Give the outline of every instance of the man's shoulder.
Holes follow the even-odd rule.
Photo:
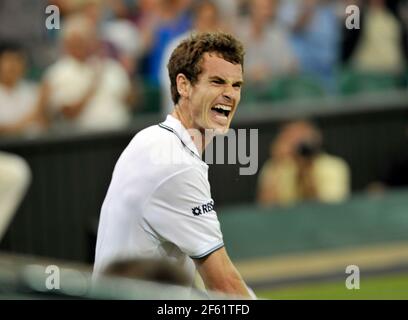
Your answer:
[[[169,144],[173,144],[178,142],[177,137],[171,132],[162,128],[159,124],[155,124],[157,125],[152,125],[143,129],[136,134],[132,140],[132,143],[136,145],[140,145],[146,148],[154,148],[158,146],[165,148],[169,147]]]
[[[182,142],[176,134],[157,125],[153,125],[142,130],[136,134],[128,146],[125,152],[131,155],[131,157],[143,162],[144,167],[151,167],[156,171],[172,173],[180,170],[180,168],[194,166],[194,161],[190,153],[185,152]]]
[[[171,184],[175,192],[177,188],[173,186],[183,185],[183,181],[190,180],[202,182],[205,176],[191,159],[189,159],[187,153],[182,151],[183,146],[175,135],[161,128],[157,124],[144,129],[137,133],[121,155],[115,166],[113,177],[114,182],[129,186],[128,190],[137,190],[138,194],[147,197],[161,186]],[[137,188],[132,187],[137,185]]]

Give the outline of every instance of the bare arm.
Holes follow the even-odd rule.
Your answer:
[[[241,276],[238,271],[232,263],[225,249],[226,248],[221,248],[205,257],[200,259],[194,259],[194,261],[206,287],[209,290],[216,291],[228,294],[237,295],[244,297],[251,298],[251,296]]]

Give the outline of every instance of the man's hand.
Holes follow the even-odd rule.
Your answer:
[[[205,285],[208,290],[216,291],[228,294],[240,296],[248,298],[252,298],[241,276],[231,261],[224,247],[203,258],[199,259],[194,259],[194,261]]]

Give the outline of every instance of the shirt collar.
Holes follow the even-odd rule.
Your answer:
[[[189,149],[191,153],[192,153],[196,156],[201,160],[201,156],[198,151],[196,146],[193,141],[188,131],[182,124],[180,121],[171,115],[167,115],[167,117],[165,121],[159,124],[159,126],[163,128],[173,132],[181,141],[184,146]]]

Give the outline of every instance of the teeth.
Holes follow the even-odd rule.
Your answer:
[[[214,107],[217,108],[227,111],[231,111],[232,107],[231,109],[231,106],[221,105],[222,104],[218,104]]]

